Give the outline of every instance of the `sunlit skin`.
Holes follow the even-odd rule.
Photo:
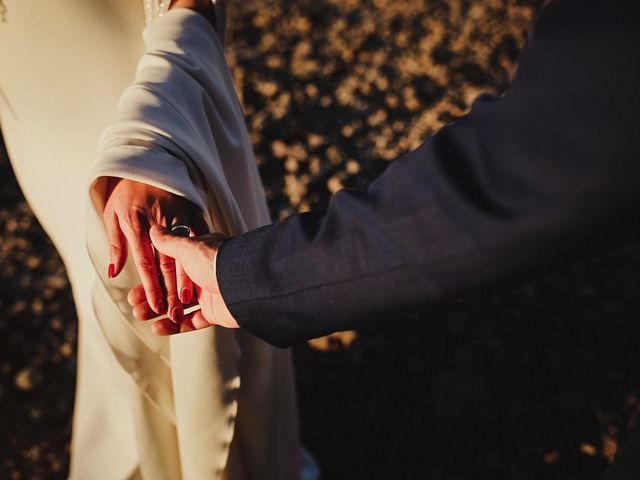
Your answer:
[[[110,262],[107,273],[109,278],[115,277],[121,272],[130,251],[142,282],[140,290],[144,295],[146,304],[157,314],[168,312],[169,318],[175,322],[183,321],[183,305],[191,302],[194,297],[193,284],[180,265],[172,258],[162,254],[154,255],[149,236],[149,230],[152,225],[172,225],[179,224],[188,225],[195,234],[207,233],[208,229],[200,211],[194,204],[183,198],[155,187],[128,179],[110,178],[108,182],[106,207],[102,212],[110,247]],[[211,0],[173,0],[169,8],[189,8],[205,16],[215,26],[215,10]]]
[[[188,225],[195,234],[208,233],[208,228],[199,208],[189,201],[159,188],[131,180],[111,178],[108,185],[107,200],[103,215],[110,247],[110,262],[108,276],[115,277],[120,273],[130,252],[139,274],[148,305],[158,314],[168,312],[171,319],[175,321],[183,320],[183,304],[189,304],[193,297],[193,285],[181,265],[172,258],[160,253],[154,254],[149,234],[150,227],[154,225]]]
[[[177,324],[168,319],[157,320],[152,326],[152,331],[158,335],[170,335],[209,327],[213,325],[218,325],[230,328],[238,328],[238,325],[226,306],[219,291],[215,276],[214,267],[217,251],[225,237],[218,233],[207,234],[196,237],[188,238],[174,236],[166,229],[156,225],[151,228],[150,237],[156,250],[167,257],[175,258],[177,263],[183,266],[184,270],[194,284],[194,289],[197,301],[202,306],[200,310],[186,315],[182,321]],[[148,303],[143,285],[139,285],[130,290],[128,297],[128,302],[132,307],[134,317],[139,320],[150,320],[158,315]]]

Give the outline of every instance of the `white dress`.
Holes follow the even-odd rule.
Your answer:
[[[104,176],[117,176],[147,182],[188,198],[201,207],[210,226],[233,235],[270,221],[240,110],[223,55],[221,43],[204,17],[179,8],[152,22],[145,32],[146,49],[132,86],[126,90],[116,111],[120,94],[133,80],[136,64],[145,49],[139,34],[144,27],[143,9],[129,0],[5,0],[8,22],[0,24],[0,118],[13,169],[32,208],[62,256],[70,279],[79,319],[78,371],[72,445],[71,479],[211,479],[296,479],[300,474],[297,416],[290,355],[241,332],[213,328],[169,338],[153,337],[148,325],[132,320],[125,296],[138,279],[131,261],[115,280],[107,280],[108,249],[100,214]],[[91,167],[101,131],[100,153]]]

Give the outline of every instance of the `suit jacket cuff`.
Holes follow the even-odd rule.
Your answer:
[[[307,338],[293,331],[278,318],[271,314],[274,308],[269,308],[270,303],[277,302],[277,298],[265,296],[264,292],[260,292],[260,278],[264,269],[259,253],[252,243],[256,236],[267,234],[269,230],[277,228],[277,225],[269,225],[240,236],[230,238],[223,242],[218,251],[215,260],[214,271],[220,292],[225,303],[231,314],[242,328],[272,345],[282,348],[286,348]]]

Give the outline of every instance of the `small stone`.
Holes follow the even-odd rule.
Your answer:
[[[606,434],[602,436],[603,456],[607,459],[609,463],[613,463],[616,458],[618,450],[618,443],[616,438],[610,435]]]
[[[39,459],[41,454],[40,449],[38,446],[34,446],[22,452],[24,457],[29,460],[33,462]]]
[[[267,57],[266,62],[265,62],[268,68],[273,69],[277,69],[283,67],[284,63],[284,62],[281,56],[277,55],[271,55]]]
[[[351,137],[353,135],[354,131],[354,129],[352,125],[348,124],[346,126],[345,124],[341,130],[342,135],[347,138]]]
[[[15,384],[20,390],[25,391],[30,391],[34,389],[36,385],[38,376],[34,370],[28,367],[25,367],[18,371],[15,377]]]
[[[332,102],[332,98],[328,95],[325,95],[321,97],[320,102],[319,102],[322,107],[326,108],[330,106]]]
[[[308,97],[312,99],[316,98],[318,94],[318,88],[313,84],[307,84],[305,88],[305,92]]]
[[[52,330],[54,330],[58,331],[62,329],[63,325],[62,321],[57,317],[55,317],[50,320],[50,326]]]
[[[387,118],[387,114],[385,110],[381,109],[380,109],[368,117],[367,122],[370,126],[377,126],[382,124]]]
[[[33,388],[33,383],[31,380],[31,371],[25,368],[21,369],[16,376],[16,387],[23,391],[27,392]]]
[[[258,81],[255,86],[256,90],[264,96],[269,97],[274,95],[278,90],[278,85],[274,82],[270,82]]]
[[[39,299],[35,299],[32,303],[31,308],[32,312],[36,314],[38,314],[42,313],[44,307],[43,302]]]
[[[279,140],[276,140],[272,142],[271,147],[272,154],[277,158],[282,158],[287,155],[288,148],[287,146],[283,141]]]
[[[319,173],[321,165],[321,161],[320,160],[317,156],[314,156],[310,158],[309,163],[309,171],[311,174],[315,174]]]
[[[349,160],[346,164],[346,170],[349,174],[354,175],[360,172],[360,165],[354,160]]]
[[[18,300],[20,301],[16,301],[11,307],[10,310],[10,314],[16,315],[21,313],[25,311],[27,307],[27,302],[22,300]]]
[[[544,463],[551,465],[555,464],[559,460],[560,456],[558,452],[554,450],[544,454],[543,459]]]
[[[296,159],[291,157],[289,157],[285,160],[284,167],[285,165],[285,170],[290,173],[295,173],[298,169],[298,163]]]
[[[68,284],[67,279],[64,275],[48,275],[45,279],[45,284],[49,287],[55,289],[63,289],[67,288]]]
[[[34,420],[38,420],[42,415],[42,411],[40,409],[34,408],[29,410],[29,414],[30,418]]]
[[[25,263],[27,267],[32,269],[37,267],[41,264],[41,260],[39,257],[33,256],[29,256],[31,257],[28,257]]]
[[[308,135],[307,139],[307,143],[313,148],[317,147],[325,143],[326,143],[327,139],[324,136],[312,133]]]
[[[59,350],[62,355],[66,358],[70,358],[72,356],[73,352],[73,348],[71,344],[66,342],[61,345],[61,346]]]
[[[580,451],[584,454],[588,456],[595,456],[597,452],[596,448],[592,445],[588,443],[582,443],[580,446]]]
[[[328,181],[327,183],[327,187],[329,191],[333,194],[342,189],[343,187],[341,180],[336,176],[332,176]]]

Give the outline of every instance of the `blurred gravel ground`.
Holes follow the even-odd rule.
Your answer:
[[[525,285],[513,286],[397,318],[361,331],[338,335],[295,348],[303,441],[318,458],[326,479],[421,478],[432,480],[477,479],[599,479],[623,442],[628,422],[639,403],[640,285],[640,247],[630,245],[564,266]],[[478,93],[503,93],[514,68],[514,61],[542,1],[486,0],[481,1],[407,0],[249,0],[232,4],[229,61],[246,109],[249,127],[274,218],[325,206],[333,193],[342,187],[362,188],[397,155],[416,146],[433,131],[464,113]],[[23,199],[5,157],[0,164],[0,478],[64,478],[67,468],[75,366],[76,320],[63,264]]]

